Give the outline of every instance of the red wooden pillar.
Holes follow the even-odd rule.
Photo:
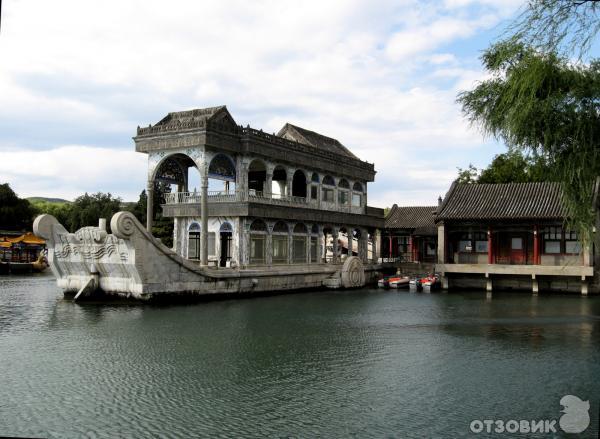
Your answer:
[[[389,259],[393,258],[392,257],[392,237],[390,233],[389,240]]]
[[[533,227],[533,261],[534,265],[539,265],[540,263],[540,245],[538,233],[538,228],[536,223]]]
[[[408,252],[410,255],[411,261],[409,262],[413,262],[414,260],[414,254],[413,237],[411,236],[409,236],[408,247]]]
[[[492,264],[494,263],[494,259],[493,254],[494,256],[493,248],[493,244],[492,231],[491,227],[488,227],[487,235],[488,241],[488,264]]]

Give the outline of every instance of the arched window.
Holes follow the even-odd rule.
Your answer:
[[[289,231],[289,229],[286,223],[282,221],[278,221],[274,226],[273,229],[273,233],[283,233],[287,234]]]
[[[333,186],[335,186],[335,180],[330,176],[326,176],[323,178],[322,197],[322,202],[333,203],[335,202],[334,197],[334,191]]]
[[[265,222],[259,219],[255,219],[251,224],[250,229],[250,231],[259,232],[267,232],[267,228]]]
[[[307,228],[303,223],[298,223],[294,226],[293,233],[296,234],[306,234],[308,233]]]
[[[222,267],[228,267],[232,259],[232,251],[233,229],[232,225],[226,221],[220,225],[219,232],[220,251],[219,260],[219,265]]]
[[[353,190],[359,192],[363,192],[363,187],[361,183],[359,182],[355,182],[353,186]]]
[[[350,202],[349,190],[350,186],[347,180],[345,179],[341,179],[338,184],[339,189],[338,192],[338,204],[342,206],[347,206]]]
[[[230,223],[226,221],[227,222],[222,223],[219,230],[221,233],[226,232],[233,232],[233,228],[231,224]]]
[[[318,249],[319,233],[319,228],[317,224],[313,224],[311,228],[310,245],[310,263],[318,263],[319,261]]]
[[[307,194],[307,181],[306,176],[302,170],[296,170],[293,175],[292,184],[292,196],[306,198]]]
[[[278,165],[273,171],[272,182],[272,189],[271,187],[272,198],[280,198],[284,197],[289,194],[289,188],[287,188],[287,172],[283,167]]]
[[[273,259],[272,257],[273,264],[286,264],[288,261],[288,251],[289,239],[288,235],[289,229],[286,223],[282,221],[278,221],[273,227],[272,242]]]
[[[200,224],[196,222],[192,222],[188,229],[188,259],[196,260],[200,259],[200,233],[201,229]]]
[[[211,161],[208,169],[209,177],[221,180],[230,181],[235,181],[236,174],[235,165],[232,159],[224,154],[220,153],[215,155]]]
[[[319,175],[316,173],[312,173],[311,180],[312,183],[310,187],[310,199],[313,200],[317,200],[318,198],[318,184],[320,181]]]
[[[255,219],[250,226],[250,264],[264,264],[266,261],[266,242],[267,228],[265,222],[259,219]]]
[[[262,197],[265,189],[266,175],[266,168],[264,162],[258,159],[254,159],[250,164],[248,170],[248,185],[249,195],[258,196]]]
[[[306,226],[302,223],[297,223],[294,227],[293,232],[294,234],[292,238],[292,261],[295,263],[307,263],[307,243],[308,235],[307,237],[308,230]]]

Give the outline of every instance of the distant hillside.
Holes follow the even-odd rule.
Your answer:
[[[60,204],[69,203],[70,201],[64,199],[58,198],[35,197],[34,197],[28,197],[27,200],[32,203],[44,203],[42,202],[49,203],[58,203]]]

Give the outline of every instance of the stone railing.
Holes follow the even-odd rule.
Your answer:
[[[357,214],[363,214],[365,210],[361,206],[338,205],[334,203],[328,203],[322,202],[320,206],[318,204],[308,200],[304,197],[290,196],[275,194],[269,195],[259,191],[250,190],[247,195],[236,191],[208,191],[208,203],[247,201],[273,205],[307,207],[318,209],[348,213]],[[164,199],[166,205],[188,204],[201,202],[201,196],[199,192],[177,192],[165,194]]]

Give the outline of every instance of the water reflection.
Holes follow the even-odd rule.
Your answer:
[[[369,290],[312,293],[174,306],[77,304],[62,299],[51,278],[28,278],[17,281],[0,278],[0,386],[5,397],[0,408],[0,435],[56,437],[197,436],[451,437],[467,435],[470,419],[526,419],[557,415],[559,397],[569,393],[597,402],[600,371],[599,335],[600,303],[597,297],[541,296],[495,293],[489,300],[485,293],[431,294]],[[591,431],[596,431],[598,423],[594,417]]]

